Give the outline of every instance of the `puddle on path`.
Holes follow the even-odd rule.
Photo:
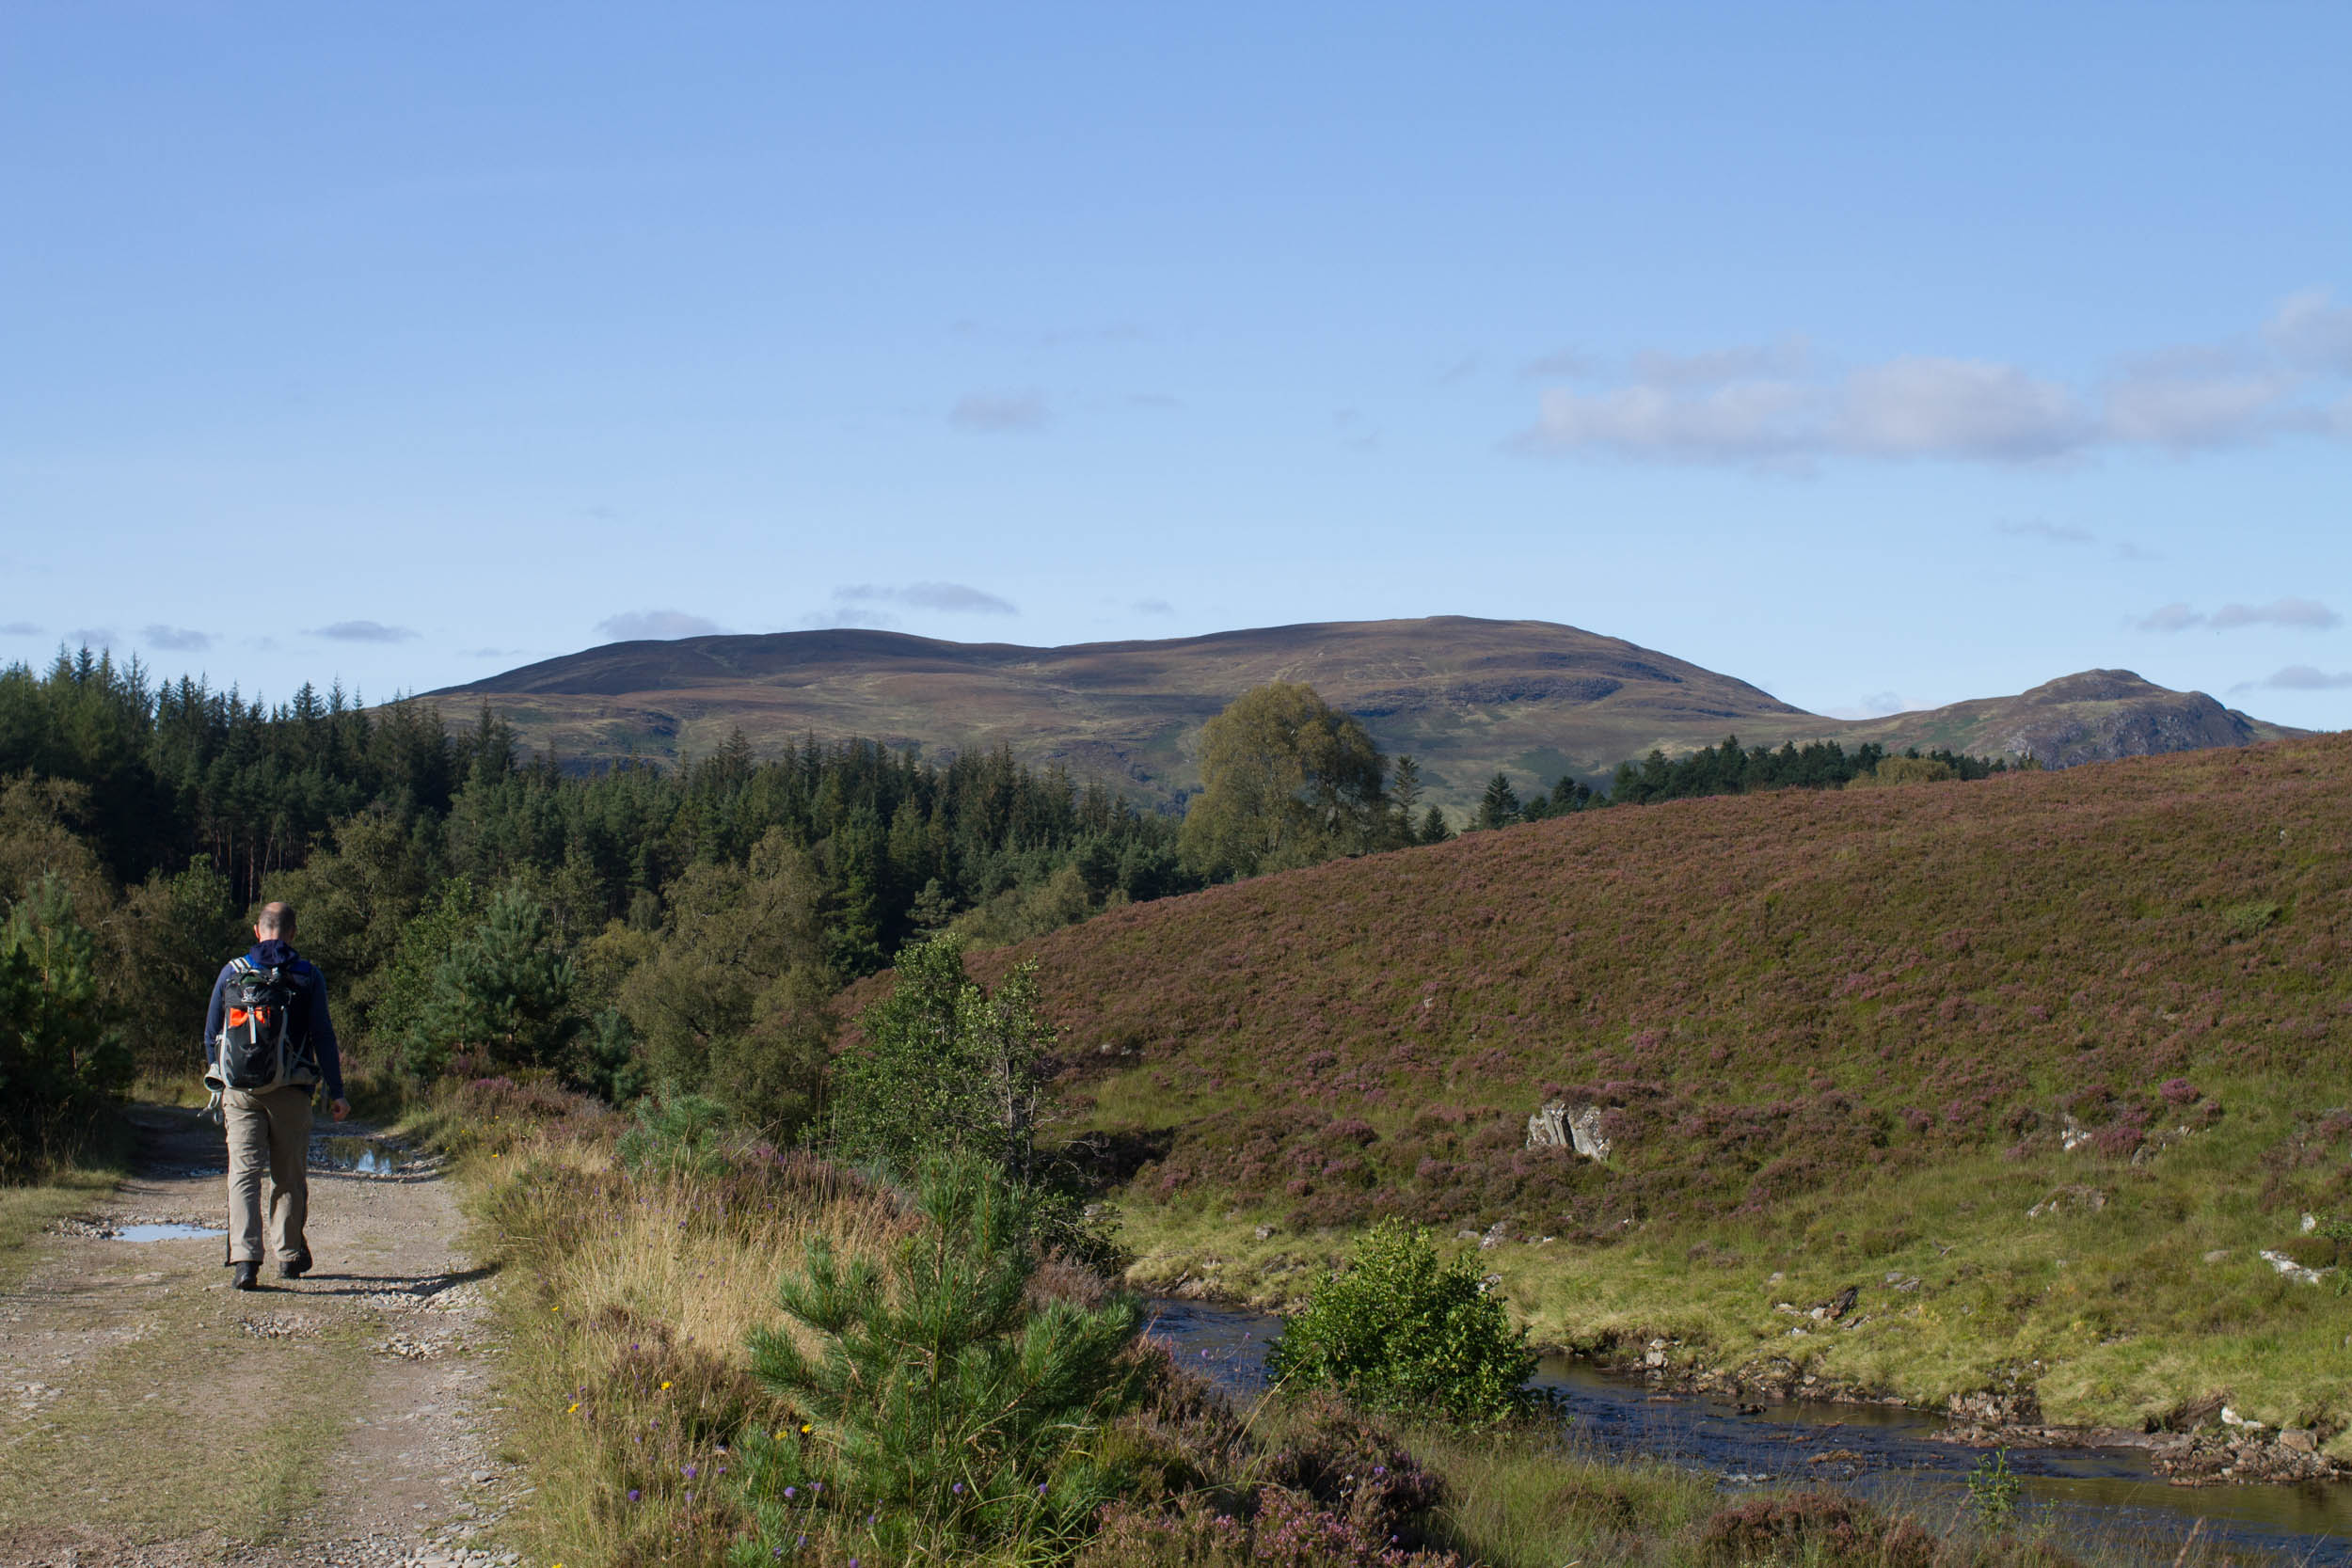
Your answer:
[[[135,1243],[147,1243],[169,1240],[225,1237],[226,1229],[183,1223],[151,1223],[122,1226],[113,1230],[108,1239]]]
[[[313,1140],[310,1162],[313,1166],[365,1176],[390,1176],[396,1174],[400,1162],[397,1150],[359,1136],[327,1136]]]
[[[1790,1402],[1748,1411],[1704,1396],[1662,1396],[1640,1381],[1606,1374],[1570,1357],[1548,1356],[1533,1385],[1556,1391],[1569,1421],[1568,1441],[1613,1457],[1645,1457],[1711,1472],[1731,1485],[1801,1486],[1825,1481],[1898,1506],[1956,1506],[1964,1500],[1966,1472],[1982,1458],[1981,1451],[1936,1440],[1945,1424],[1931,1412],[1878,1406]],[[2010,1450],[2029,1503],[2052,1524],[2060,1540],[2162,1542],[2167,1555],[2201,1518],[2203,1540],[2316,1567],[2352,1568],[2352,1483],[2176,1488],[2153,1474],[2144,1449],[2053,1449]],[[1279,1319],[1236,1307],[1163,1298],[1151,1302],[1154,1334],[1169,1344],[1178,1361],[1245,1399],[1265,1390],[1264,1349],[1280,1329]],[[1829,1451],[1845,1463],[1816,1465],[1814,1456]]]

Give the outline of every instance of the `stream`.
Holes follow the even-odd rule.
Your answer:
[[[1557,1391],[1570,1422],[1570,1439],[1606,1456],[1652,1459],[1715,1474],[1727,1488],[1829,1484],[1918,1512],[1965,1507],[1965,1477],[1984,1450],[1935,1440],[1945,1423],[1927,1412],[1886,1406],[1796,1402],[1769,1404],[1750,1416],[1710,1396],[1661,1394],[1637,1379],[1609,1374],[1573,1357],[1553,1354],[1541,1361],[1533,1386]],[[2200,1519],[2203,1543],[2272,1555],[2284,1562],[2352,1568],[2352,1484],[2173,1487],[2153,1474],[2143,1449],[2011,1449],[2008,1464],[2023,1479],[2026,1506],[2046,1517],[2059,1542],[2132,1544],[2166,1561]],[[1265,1345],[1280,1329],[1280,1319],[1242,1308],[1193,1301],[1155,1299],[1152,1333],[1171,1345],[1178,1361],[1245,1399],[1263,1390]],[[1813,1456],[1832,1453],[1839,1459],[1817,1464]]]

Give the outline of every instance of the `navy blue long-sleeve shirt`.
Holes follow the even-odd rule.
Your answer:
[[[273,940],[262,942],[246,955],[246,961],[258,968],[282,967],[306,982],[296,1005],[303,1011],[290,1020],[295,1038],[305,1044],[318,1064],[330,1100],[343,1099],[339,1046],[331,1021],[324,974],[285,942]],[[222,969],[212,990],[201,1049],[205,1062],[210,1065],[225,1022],[227,989],[236,970],[233,961]]]

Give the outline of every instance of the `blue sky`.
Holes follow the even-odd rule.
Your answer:
[[[40,660],[82,636],[272,696],[335,676],[374,697],[456,682],[625,635],[867,623],[941,637],[1047,644],[1303,621],[1459,613],[1571,622],[1744,676],[1807,708],[1856,714],[2013,690],[2078,668],[2122,666],[2287,722],[2339,728],[2352,719],[2352,8],[2341,5],[812,7],[183,4],[0,8],[0,657]]]

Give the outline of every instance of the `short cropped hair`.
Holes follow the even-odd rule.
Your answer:
[[[274,901],[264,906],[257,919],[257,932],[264,937],[289,938],[294,932],[296,925],[295,911],[290,903]]]

